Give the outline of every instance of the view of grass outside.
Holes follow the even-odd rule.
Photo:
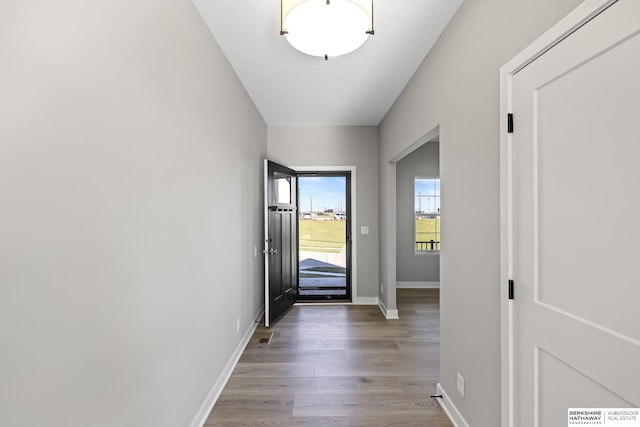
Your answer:
[[[440,216],[434,216],[416,215],[415,225],[416,233],[416,251],[423,251],[440,250]],[[427,243],[423,243],[432,241],[433,240],[435,244]]]
[[[323,217],[307,220],[301,219],[299,223],[299,235],[300,251],[307,251],[333,253],[337,253],[341,252],[345,244],[346,228],[346,221],[342,220],[333,220],[331,215],[325,218]]]
[[[345,175],[328,175],[324,176],[320,173],[312,173],[308,176],[298,176],[298,201],[299,213],[298,217],[299,267],[299,281],[298,292],[301,297],[313,299],[349,298],[347,263],[346,239],[347,183],[349,178]]]
[[[414,206],[415,218],[415,251],[422,252],[436,251],[440,250],[440,178],[434,178],[416,177],[414,190],[415,202]]]

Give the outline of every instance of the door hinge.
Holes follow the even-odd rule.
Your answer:
[[[509,133],[513,133],[513,115],[512,113],[508,113],[507,118],[507,132]]]
[[[513,300],[514,298],[514,282],[513,280],[509,280],[508,283],[508,299]]]

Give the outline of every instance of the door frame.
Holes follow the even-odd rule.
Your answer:
[[[512,138],[508,130],[507,116],[512,110],[512,81],[514,75],[617,1],[618,0],[586,0],[502,67],[500,72],[500,247],[501,351],[501,427],[514,427],[513,410],[514,401],[513,318],[513,301],[509,300],[508,281],[513,278],[513,226],[514,222],[513,197],[513,163]],[[517,127],[517,118],[513,119]]]
[[[346,241],[345,264],[346,268],[345,277],[346,284],[345,288],[346,294],[344,298],[335,297],[324,295],[316,296],[310,295],[303,298],[300,293],[300,239],[301,237],[299,228],[301,220],[299,214],[297,217],[297,240],[296,248],[298,260],[297,270],[298,289],[296,302],[307,303],[335,302],[352,303],[351,284],[353,270],[352,267],[352,260],[353,256],[352,252],[353,240],[351,223],[353,219],[351,204],[352,200],[351,193],[351,173],[348,171],[301,171],[297,170],[297,202],[299,207],[301,203],[300,194],[300,178],[316,177],[329,178],[345,178],[345,183],[344,192],[345,198],[345,211],[348,215],[345,219],[345,243]]]
[[[357,289],[357,248],[358,241],[357,222],[356,171],[356,166],[291,166],[291,169],[301,173],[310,172],[324,172],[328,173],[335,172],[335,173],[346,172],[350,173],[351,220],[350,223],[352,240],[351,247],[351,304],[369,304],[368,299],[358,298]],[[329,300],[326,304],[332,304]],[[319,302],[313,304],[324,304]]]

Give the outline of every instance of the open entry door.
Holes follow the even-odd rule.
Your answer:
[[[265,265],[265,326],[268,327],[288,311],[296,301],[297,293],[297,267],[298,263],[297,244],[297,215],[296,172],[286,167],[265,159],[264,169],[265,173],[265,243],[264,247]]]

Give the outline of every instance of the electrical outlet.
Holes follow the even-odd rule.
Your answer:
[[[257,251],[257,246],[254,245],[254,248],[253,255],[255,259],[257,257],[258,249]]]
[[[457,373],[457,391],[458,391],[460,395],[464,397],[464,379],[460,373],[458,371]]]
[[[237,330],[238,335],[240,331],[240,325],[241,321],[239,317],[237,320],[236,328]]]

